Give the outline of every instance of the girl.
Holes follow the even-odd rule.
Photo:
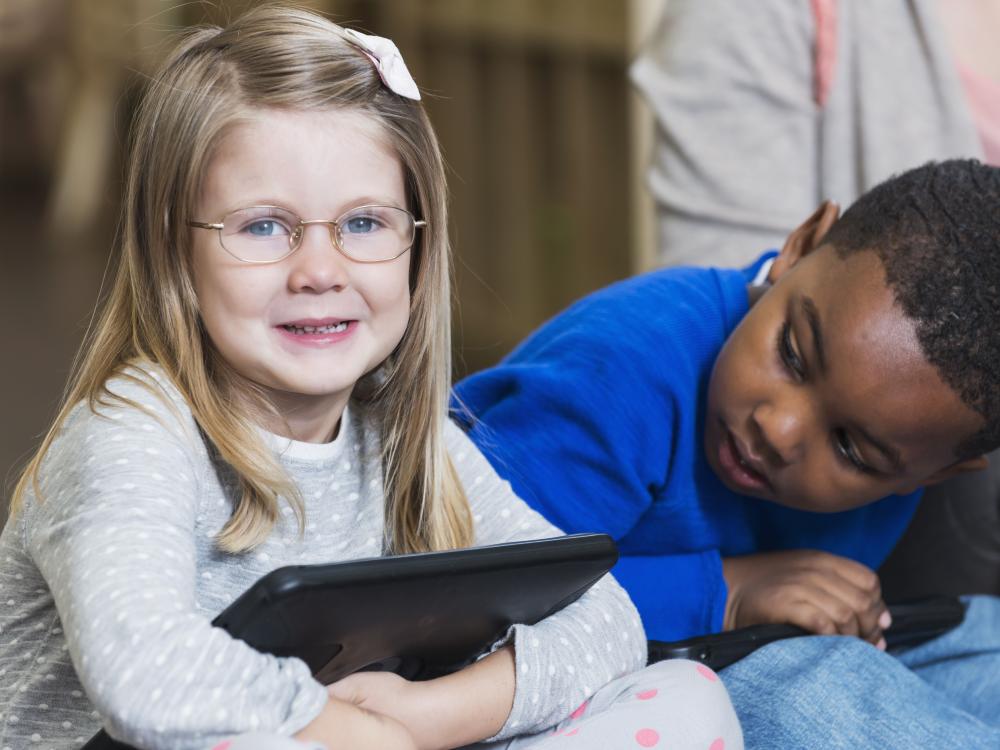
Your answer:
[[[669,663],[625,677],[644,664],[645,640],[637,614],[621,588],[608,576],[577,602],[533,627],[517,626],[486,656],[457,675],[415,684],[389,674],[359,674],[325,688],[298,659],[261,654],[210,625],[210,619],[255,580],[276,567],[549,536],[560,533],[519,501],[446,415],[449,380],[449,255],[442,160],[415,86],[392,42],[349,32],[307,12],[265,7],[225,27],[191,33],[154,78],[139,111],[132,139],[120,265],[111,294],[85,346],[64,407],[18,485],[2,540],[3,638],[0,647],[0,747],[76,748],[99,727],[138,748],[202,749],[235,735],[234,748],[316,741],[328,748],[451,748],[490,738],[512,748],[573,742],[581,747],[653,746],[669,735],[670,747],[740,748],[740,731],[722,684],[690,662]]]

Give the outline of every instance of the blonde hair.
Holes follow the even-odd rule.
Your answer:
[[[471,516],[462,486],[446,451],[444,433],[450,386],[450,259],[444,167],[436,138],[421,104],[394,94],[383,85],[370,59],[346,41],[341,28],[312,12],[268,5],[251,10],[225,28],[198,28],[187,35],[153,78],[141,102],[132,131],[124,199],[120,262],[110,293],[82,346],[59,414],[16,485],[10,511],[15,513],[30,482],[37,496],[40,465],[55,435],[75,405],[85,400],[91,409],[119,398],[106,387],[110,377],[128,375],[131,363],[147,361],[160,367],[184,396],[213,453],[236,473],[240,494],[231,517],[216,539],[219,548],[233,553],[250,549],[267,538],[279,514],[279,496],[291,503],[303,525],[303,507],[297,489],[255,429],[264,415],[276,413],[261,389],[246,381],[223,359],[201,327],[192,277],[190,220],[207,165],[220,138],[249,111],[261,109],[304,110],[329,109],[358,112],[376,121],[403,164],[410,211],[427,222],[410,253],[411,317],[402,339],[387,360],[358,384],[352,397],[377,422],[381,437],[387,546],[399,553],[468,546],[473,538]]]

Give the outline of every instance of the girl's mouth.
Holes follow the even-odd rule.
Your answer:
[[[287,324],[280,326],[287,331],[296,335],[340,333],[346,331],[350,321],[341,321],[337,323],[319,326]]]
[[[321,320],[300,320],[276,325],[275,329],[284,340],[298,345],[302,345],[313,348],[325,348],[329,346],[336,345],[352,336],[358,325],[358,320],[339,320],[330,318]]]

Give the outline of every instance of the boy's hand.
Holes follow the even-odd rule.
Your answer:
[[[723,627],[727,630],[762,623],[790,623],[817,634],[837,634],[858,636],[884,649],[886,644],[881,632],[892,623],[881,593],[880,582],[875,572],[860,563],[828,553],[812,550],[791,550],[722,559],[723,573],[729,590]]]

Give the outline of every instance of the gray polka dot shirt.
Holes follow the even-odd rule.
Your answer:
[[[202,750],[225,736],[256,730],[293,734],[318,715],[327,695],[301,660],[264,655],[209,624],[211,619],[262,575],[283,565],[319,563],[382,555],[383,496],[377,437],[360,409],[348,409],[335,441],[323,445],[266,436],[300,489],[307,509],[304,535],[287,505],[272,535],[254,551],[236,556],[218,551],[212,540],[230,515],[234,490],[226,472],[212,459],[179,392],[151,367],[144,386],[122,378],[111,383],[112,390],[139,405],[111,404],[94,413],[82,404],[73,411],[50,449],[41,473],[41,503],[29,491],[22,512],[9,520],[0,537],[0,748],[77,748],[104,724],[112,736],[137,747]],[[513,627],[517,684],[513,710],[498,738],[538,731],[557,722],[609,680],[643,666],[646,644],[638,615],[622,588],[608,575],[577,602],[535,626]],[[516,497],[459,428],[448,423],[447,448],[470,498],[479,545],[550,536],[561,533]]]

